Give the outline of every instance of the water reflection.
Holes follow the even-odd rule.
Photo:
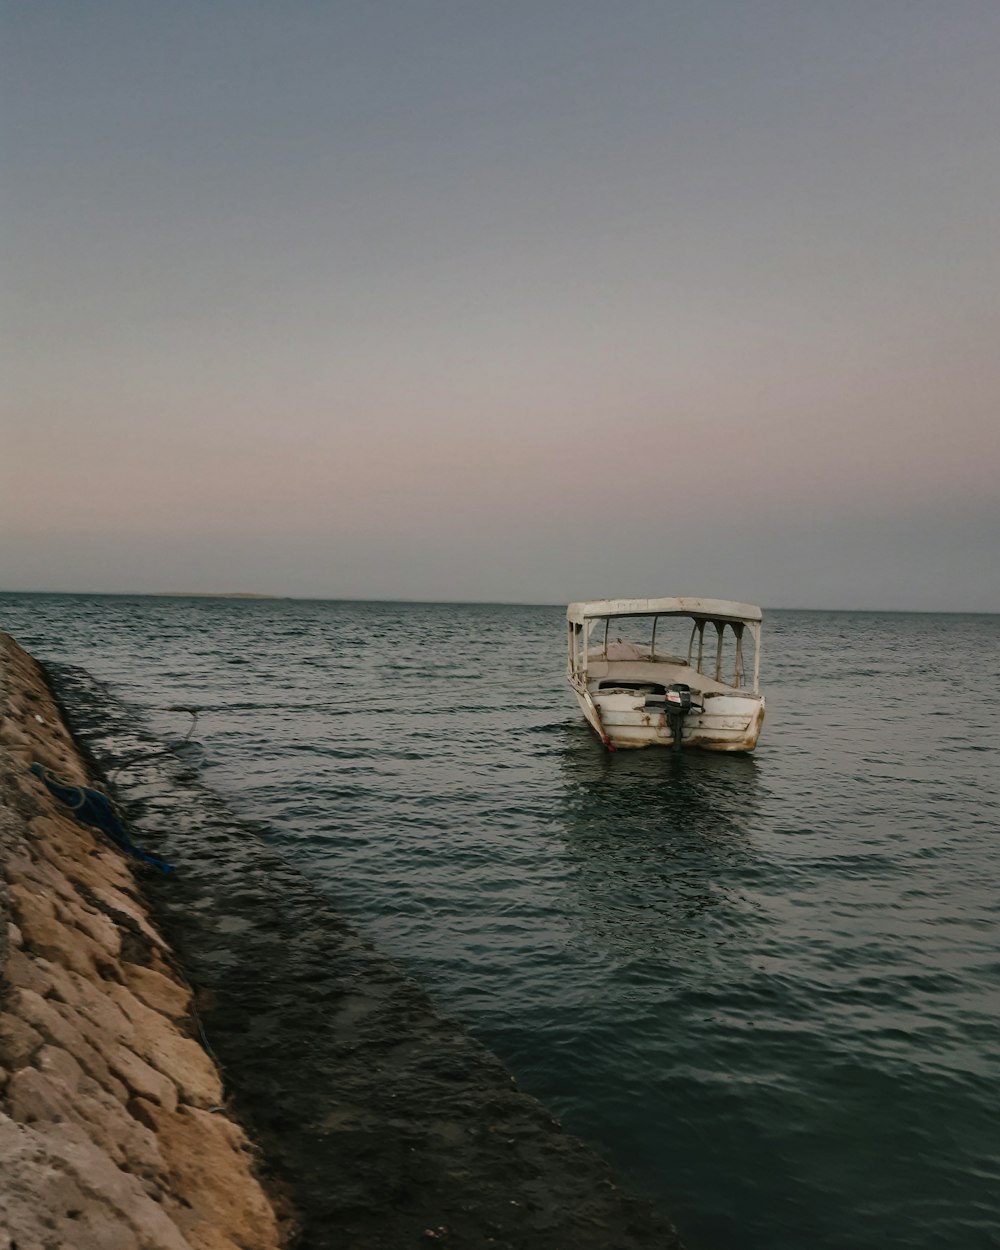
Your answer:
[[[558,829],[565,846],[567,886],[573,897],[570,907],[585,934],[619,956],[658,953],[682,941],[703,940],[709,934],[722,941],[731,918],[710,914],[717,911],[742,912],[747,906],[739,888],[753,868],[752,835],[761,791],[759,766],[752,757],[686,751],[678,754],[657,750],[608,753],[595,746],[590,732],[567,726],[561,769],[563,786]]]

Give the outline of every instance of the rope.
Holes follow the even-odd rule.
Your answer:
[[[172,866],[160,859],[143,851],[133,843],[124,825],[121,817],[108,797],[100,792],[86,787],[78,786],[48,770],[38,763],[34,763],[29,770],[41,779],[53,795],[71,809],[81,823],[97,828],[113,841],[118,847],[133,857],[158,868],[165,873],[173,872]]]

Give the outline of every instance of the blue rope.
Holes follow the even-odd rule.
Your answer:
[[[38,763],[33,763],[30,771],[41,779],[52,793],[70,808],[81,823],[97,828],[113,841],[119,848],[140,861],[153,865],[165,873],[173,872],[172,866],[162,860],[143,851],[132,842],[114,807],[108,797],[98,791],[86,787],[76,786],[50,772]]]

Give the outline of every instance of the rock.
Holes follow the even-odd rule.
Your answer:
[[[38,963],[48,982],[48,996],[69,1008],[63,1014],[75,1014],[80,1020],[81,1026],[87,1034],[94,1033],[102,1040],[116,1039],[135,1050],[135,1030],[132,1022],[109,992],[111,983],[87,977],[40,959]]]
[[[188,988],[153,969],[126,962],[121,965],[125,983],[134,994],[149,1007],[173,1019],[185,1019],[191,1012],[191,993]]]
[[[118,1250],[143,1250],[133,1228],[108,1204],[82,1188],[77,1178],[61,1159],[52,1155],[47,1140],[38,1131],[16,1123],[0,1113],[0,1156],[3,1160],[4,1183],[0,1188],[0,1248],[18,1247],[24,1250]]]
[[[178,1089],[163,1073],[152,1067],[137,1055],[122,1045],[117,1045],[108,1056],[108,1065],[112,1072],[121,1079],[132,1093],[157,1103],[167,1110],[175,1110],[178,1104]]]
[[[29,747],[29,740],[23,729],[11,715],[0,718],[0,742],[9,747]]]
[[[108,994],[132,1024],[134,1032],[134,1049],[154,1067],[169,1077],[176,1085],[184,1102],[207,1109],[219,1105],[223,1099],[222,1084],[214,1064],[197,1042],[181,1034],[174,1023],[144,1003],[122,985],[107,985]]]
[[[75,877],[91,886],[110,885],[121,887],[130,884],[131,878],[120,856],[112,852],[103,841],[99,841],[96,832],[77,822],[70,816],[57,816],[49,814],[33,818],[29,824],[33,847],[60,870],[65,872],[70,864]]]
[[[32,960],[20,949],[12,948],[9,953],[6,965],[3,970],[4,975],[11,984],[16,987],[30,989],[40,994],[45,994],[47,987],[47,980],[39,971],[36,962]]]
[[[147,1125],[136,1119],[122,1102],[108,1094],[84,1072],[69,1053],[57,1047],[42,1047],[35,1060],[39,1075],[67,1091],[71,1110],[87,1127],[91,1138],[105,1149],[111,1159],[121,1168],[145,1178],[164,1180],[165,1168],[156,1138]],[[10,1096],[13,1111],[16,1090],[12,1081]],[[27,1120],[15,1112],[15,1118]]]
[[[161,950],[167,948],[164,939],[149,922],[136,902],[122,891],[111,887],[106,884],[91,886],[91,891],[99,906],[122,927],[138,930],[152,946]]]
[[[81,1128],[69,1126],[58,1130],[53,1128],[38,1130],[48,1151],[75,1180],[80,1190],[103,1206],[132,1232],[141,1250],[192,1250],[191,1246],[162,1206],[147,1194],[138,1178],[120,1170],[87,1137]],[[63,1244],[76,1250],[76,1243],[71,1240]]]
[[[88,1074],[110,1093],[123,1100],[129,1095],[126,1083],[114,1076],[102,1054],[91,1045],[80,1026],[80,1021],[63,1015],[58,1006],[29,990],[19,990],[9,1005],[9,1014],[25,1021],[44,1038],[56,1043],[73,1054]]]
[[[218,1241],[219,1235],[234,1242],[243,1250],[267,1250],[278,1242],[277,1223],[272,1209],[258,1183],[247,1174],[246,1138],[233,1123],[223,1118],[192,1107],[181,1107],[175,1115],[165,1114],[162,1109],[150,1108],[157,1125],[157,1135],[169,1160],[171,1187],[176,1192],[182,1192],[200,1218],[184,1231],[192,1245],[204,1250],[227,1243]]]
[[[38,953],[93,979],[100,977],[102,970],[114,971],[107,951],[85,933],[57,918],[53,901],[48,897],[18,884],[11,884],[10,891],[12,908],[26,943]]]
[[[44,1039],[39,1032],[10,1012],[3,1012],[0,1016],[0,1064],[11,1071],[15,1071],[31,1061],[33,1055],[44,1044]]]

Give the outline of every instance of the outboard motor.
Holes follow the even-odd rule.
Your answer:
[[[680,683],[676,683],[666,686],[665,691],[665,710],[667,722],[672,736],[672,747],[674,751],[681,751],[682,728],[684,719],[692,709],[692,697],[690,685]]]

